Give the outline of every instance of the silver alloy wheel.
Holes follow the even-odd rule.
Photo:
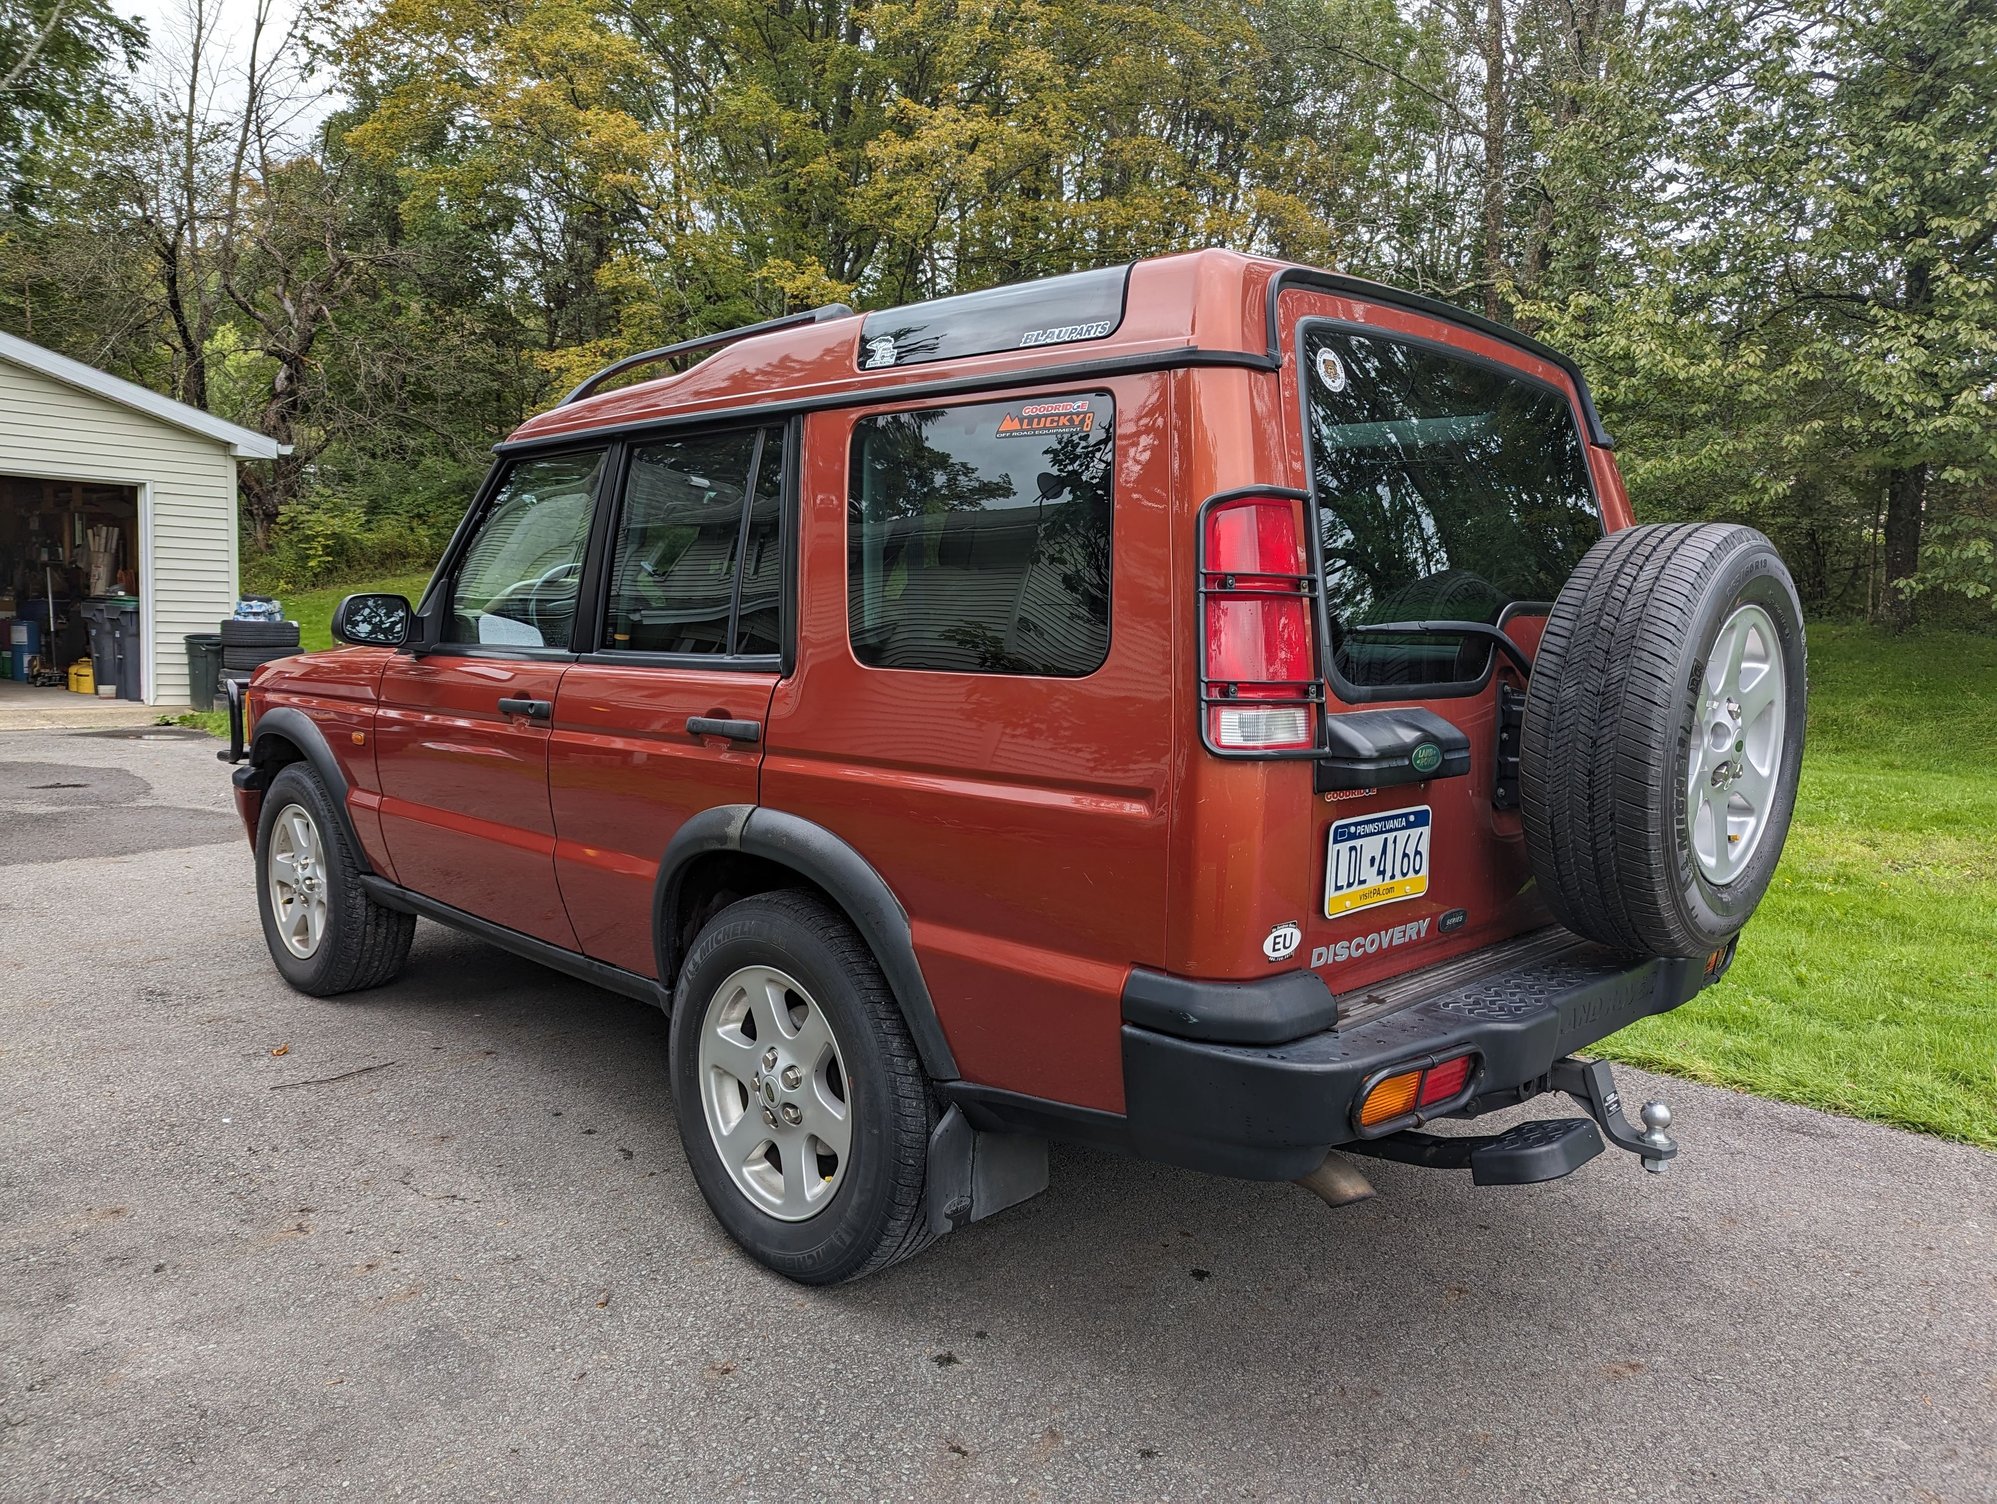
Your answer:
[[[301,805],[292,803],[280,810],[272,823],[267,861],[268,899],[279,936],[292,955],[305,960],[314,955],[324,935],[327,912],[325,846],[313,815]]]
[[[804,1221],[824,1209],[843,1180],[851,1146],[850,1084],[836,1037],[822,1009],[796,980],[771,967],[750,965],[725,978],[706,1005],[699,1036],[699,1091],[710,1136],[732,1181],[758,1209],[784,1222]]]
[[[1753,857],[1768,826],[1777,798],[1786,720],[1786,692],[1780,644],[1773,621],[1762,607],[1752,604],[1739,606],[1722,625],[1695,696],[1693,737],[1688,759],[1686,825],[1691,847],[1708,881],[1721,888],[1739,877]]]

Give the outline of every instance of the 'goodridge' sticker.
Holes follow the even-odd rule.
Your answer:
[[[1091,432],[1095,415],[1087,398],[1029,403],[1004,413],[995,431],[997,437],[1045,436],[1069,432]]]

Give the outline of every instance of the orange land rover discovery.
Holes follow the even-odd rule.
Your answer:
[[[1205,1171],[1305,1182],[1333,1203],[1368,1193],[1355,1154],[1469,1171],[1482,1184],[1564,1176],[1612,1142],[1660,1170],[1676,1151],[1661,1103],[1628,1122],[1606,1068],[1572,1053],[1713,983],[1772,875],[1790,818],[1804,733],[1804,642],[1795,590],[1768,540],[1744,526],[1634,526],[1606,435],[1575,365],[1532,339],[1420,295],[1269,260],[1207,250],[860,315],[837,305],[649,353],[606,370],[508,439],[419,603],[355,595],[334,621],[343,649],[275,662],[231,690],[232,758],[270,955],[293,986],[321,996],[389,982],[422,915],[670,1011],[671,1097],[692,1171],[727,1232],[766,1266],[809,1283],[865,1275],[1045,1186],[1048,1137],[1078,1139]],[[1588,1110],[1484,1136],[1421,1131],[1553,1091]],[[599,393],[630,366],[703,357],[674,374]]]

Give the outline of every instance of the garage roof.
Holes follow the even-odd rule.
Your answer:
[[[215,440],[239,458],[272,459],[291,450],[264,434],[235,424],[12,335],[0,331],[0,358],[145,414],[171,426]]]

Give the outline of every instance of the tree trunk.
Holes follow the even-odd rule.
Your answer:
[[[1887,621],[1897,632],[1911,625],[1914,615],[1912,598],[1897,582],[1910,581],[1918,571],[1924,501],[1929,467],[1924,463],[1887,471],[1884,529],[1884,608]]]
[[[1929,469],[1927,461],[1898,465],[1886,472],[1884,535],[1884,603],[1886,619],[1896,633],[1911,625],[1915,615],[1913,597],[1899,584],[1912,581],[1919,567],[1924,501]],[[1913,259],[1906,272],[1902,308],[1917,314],[1926,314],[1932,305],[1931,272],[1926,259]],[[1919,230],[1925,235],[1927,228],[1924,216]]]
[[[1488,318],[1501,318],[1503,309],[1501,286],[1504,280],[1503,240],[1505,200],[1507,93],[1503,0],[1489,0],[1484,42],[1485,62],[1484,101],[1484,179],[1482,190],[1484,312]]]

